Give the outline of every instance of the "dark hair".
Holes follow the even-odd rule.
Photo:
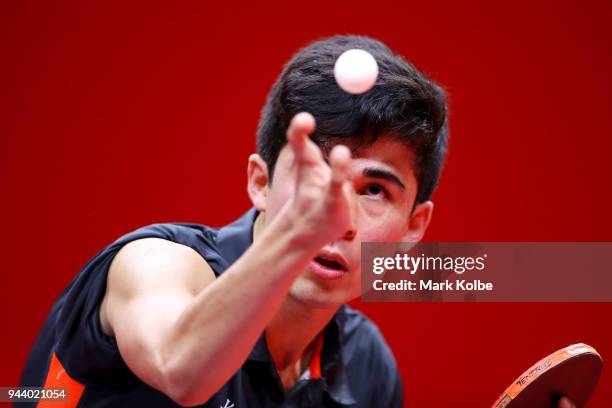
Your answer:
[[[347,137],[365,143],[372,143],[382,134],[389,135],[403,142],[413,150],[416,156],[414,167],[418,183],[417,204],[429,199],[437,184],[447,150],[448,129],[447,124],[447,109],[444,91],[435,83],[381,42],[367,37],[350,35],[333,37],[315,42],[299,51],[286,65],[269,94],[260,119],[257,135],[257,150],[268,166],[271,181],[277,158],[286,141],[286,130],[291,119],[296,113],[307,111],[315,117],[317,125],[316,132],[312,137],[321,147]],[[363,94],[353,95],[345,92],[337,85],[333,73],[335,61],[344,51],[357,48],[368,51],[378,62],[379,74],[375,87]]]

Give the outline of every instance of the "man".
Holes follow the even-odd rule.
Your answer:
[[[128,234],[97,254],[80,272],[55,303],[27,363],[21,381],[22,386],[64,386],[70,390],[70,404],[96,407],[201,405],[207,407],[329,406],[400,407],[403,400],[401,379],[391,353],[375,325],[359,313],[343,305],[360,294],[360,243],[378,241],[419,241],[431,220],[433,205],[429,198],[435,189],[444,160],[447,142],[446,105],[443,90],[377,40],[355,36],[339,36],[314,43],[299,52],[285,67],[269,95],[258,129],[258,152],[248,160],[248,192],[254,207],[236,222],[219,230],[196,224],[156,224]],[[333,63],[342,52],[356,47],[371,52],[380,66],[376,87],[362,95],[348,95],[337,86],[333,77]]]

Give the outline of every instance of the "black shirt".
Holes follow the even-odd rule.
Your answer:
[[[218,277],[251,246],[256,211],[252,209],[236,221],[220,229],[194,224],[165,223],[147,226],[126,235],[102,250],[87,263],[55,302],[30,354],[20,381],[20,386],[69,386],[73,406],[86,407],[172,407],[179,406],[162,393],[144,383],[131,372],[121,357],[115,339],[102,333],[99,317],[99,306],[106,290],[106,277],[113,258],[123,246],[134,240],[152,237],[166,239],[192,248],[204,258]],[[343,305],[323,331],[323,342],[320,357],[320,378],[304,376],[286,393],[283,388],[267,347],[264,333],[258,340],[245,363],[211,399],[201,406],[209,408],[282,407],[401,407],[403,396],[401,380],[393,357],[377,327],[360,313]]]

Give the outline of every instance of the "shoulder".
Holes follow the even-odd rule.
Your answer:
[[[49,321],[53,322],[55,337],[52,345],[64,367],[77,379],[106,382],[107,374],[112,372],[118,378],[133,378],[121,357],[114,338],[114,331],[109,318],[121,303],[146,293],[163,293],[169,296],[192,293],[213,279],[205,258],[206,254],[214,254],[215,231],[207,227],[190,224],[159,223],[142,227],[120,237],[102,249],[85,263],[57,300]],[[180,264],[185,267],[176,268]]]
[[[150,286],[165,285],[178,285],[191,288],[194,293],[200,290],[198,282],[204,283],[215,276],[203,257],[192,248],[177,242],[157,237],[146,237],[129,242],[119,250],[110,266],[109,273],[109,288],[123,289],[132,287],[146,288]],[[113,279],[117,279],[117,285],[112,285]]]
[[[204,252],[212,249],[199,247],[198,241],[194,236],[202,232],[188,226],[173,224],[155,224],[140,229],[117,240],[117,251],[109,265],[105,293],[100,306],[100,321],[105,334],[114,336],[113,322],[122,317],[127,309],[139,304],[146,304],[145,300],[150,298],[165,299],[169,302],[174,299],[187,299],[194,296],[215,280],[215,274],[206,261]]]
[[[157,223],[142,227],[126,234],[116,240],[102,251],[108,253],[113,257],[117,256],[121,258],[141,257],[145,255],[150,259],[154,259],[159,256],[166,256],[171,255],[195,262],[200,262],[204,260],[208,263],[215,263],[219,255],[216,244],[218,229],[194,223]]]
[[[395,369],[396,365],[392,352],[377,325],[362,313],[347,306],[343,306],[339,312],[337,317],[341,331],[340,335],[343,346],[352,355],[348,356],[352,360],[357,357],[361,358],[365,357],[363,353],[371,358],[376,358],[378,363],[388,365]]]
[[[113,245],[121,246],[133,241],[146,238],[160,238],[194,248],[195,249],[203,245],[206,247],[213,247],[216,239],[218,229],[199,224],[191,223],[155,223],[137,229],[124,235],[115,241]]]
[[[350,383],[357,400],[362,402],[364,406],[380,406],[393,407],[400,406],[403,399],[403,393],[402,380],[393,354],[378,326],[362,313],[344,305],[336,317],[339,321],[341,350],[343,366],[349,378]]]
[[[148,225],[125,235],[117,240],[112,246],[115,253],[109,269],[109,287],[115,286],[110,284],[115,276],[120,283],[117,288],[135,286],[146,287],[152,278],[159,283],[170,282],[181,283],[188,287],[198,286],[197,281],[205,282],[214,274],[206,262],[206,258],[214,249],[214,230],[201,225],[195,224],[164,223]]]

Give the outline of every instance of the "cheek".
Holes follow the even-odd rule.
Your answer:
[[[385,212],[374,217],[370,214],[362,211],[357,222],[357,226],[360,236],[360,242],[391,242],[400,241],[403,235],[407,221],[407,216],[402,215],[398,210],[391,210]]]
[[[272,185],[269,190],[266,200],[266,222],[272,221],[280,211],[281,209],[293,194],[294,183],[291,183],[288,177],[279,176],[278,178],[274,178]]]
[[[366,217],[370,217],[374,219],[384,217],[387,212],[391,210],[390,206],[383,200],[376,199],[366,196],[359,195],[357,197],[358,203],[360,210],[364,215]]]
[[[286,145],[279,154],[275,167],[272,183],[268,188],[268,192],[266,198],[266,224],[273,220],[287,202],[293,196],[295,185],[295,178],[294,171],[291,165],[293,156]]]

